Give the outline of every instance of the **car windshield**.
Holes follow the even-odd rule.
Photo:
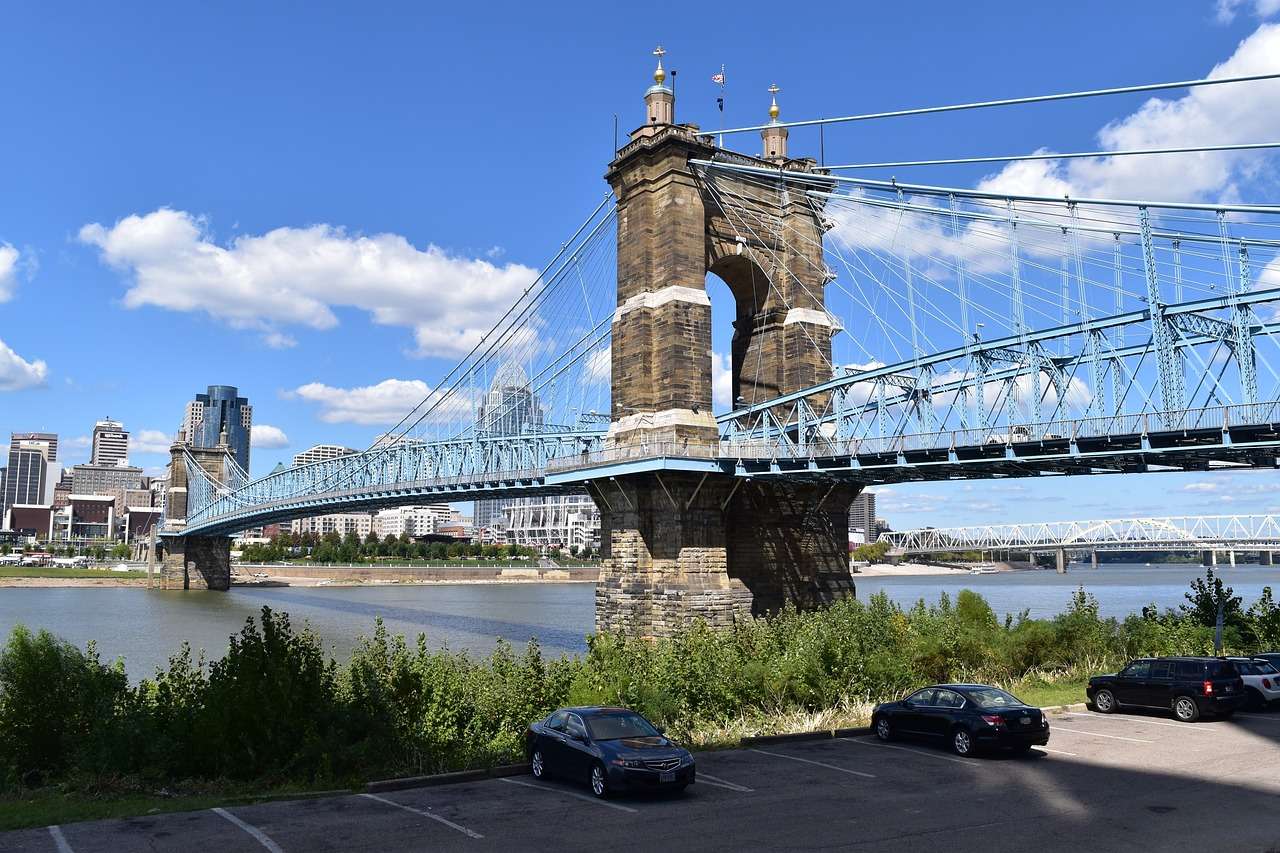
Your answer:
[[[594,740],[608,740],[637,737],[654,737],[660,734],[650,723],[638,714],[630,713],[615,713],[588,717],[586,723]]]
[[[1265,675],[1280,674],[1273,664],[1259,660],[1254,662],[1253,665],[1256,671],[1256,674]]]
[[[1014,696],[1002,690],[995,688],[968,689],[968,694],[973,701],[982,708],[993,708],[1011,706],[1020,706],[1024,704]]]

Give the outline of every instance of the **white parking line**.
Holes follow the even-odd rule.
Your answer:
[[[537,790],[558,794],[578,799],[598,805],[630,813],[637,813],[636,809],[625,806],[605,800],[557,788],[504,777],[498,781],[519,785]]]
[[[1063,731],[1090,736],[1111,739],[1149,744],[1154,743],[1154,741],[1136,738],[1098,733],[1097,732],[1085,731],[1058,726],[1053,728],[1058,731]]]
[[[257,840],[262,846],[273,853],[283,853],[282,849],[270,838],[258,828],[244,821],[222,808],[216,807],[210,810],[237,826]]]
[[[849,769],[817,761],[799,757],[757,749],[752,749],[751,751],[761,754],[787,759],[822,767],[844,773],[872,779],[877,778],[872,774]]]
[[[706,782],[715,786],[720,787],[739,792],[753,792],[754,789],[733,783],[698,770],[696,778],[699,783]]]
[[[962,764],[968,766],[981,766],[979,762],[971,760],[915,749],[908,747],[866,740],[860,740],[853,738],[837,738],[842,741],[864,745],[875,748],[895,749],[912,753],[922,756]]]
[[[54,825],[50,825],[48,830],[53,840],[58,853],[74,853],[73,849],[66,840],[60,826]]]
[[[1191,723],[1178,723],[1169,721],[1155,720],[1146,717],[1129,715],[1115,715],[1099,716],[1067,715],[1064,719],[1076,720],[1082,722],[1102,721],[1121,722],[1139,722],[1159,726],[1170,727],[1195,731],[1201,733],[1220,733],[1219,729]]]
[[[1058,754],[1077,757],[1076,753],[1056,749],[1041,745],[1037,745],[1032,748],[1054,754]]]
[[[451,821],[439,815],[369,793],[363,793],[361,796],[395,807],[438,822],[474,839],[480,839],[484,836],[465,827]]]

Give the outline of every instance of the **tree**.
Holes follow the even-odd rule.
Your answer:
[[[888,542],[881,540],[879,541],[860,545],[855,548],[852,555],[853,559],[857,561],[864,561],[872,564],[882,562],[890,549],[890,546]]]
[[[1215,576],[1213,568],[1207,568],[1205,578],[1192,579],[1191,588],[1185,595],[1188,604],[1180,606],[1180,610],[1197,624],[1208,627],[1215,627],[1220,604],[1222,608],[1224,626],[1242,627],[1245,622],[1241,597],[1234,596],[1232,587],[1225,586],[1221,578]]]

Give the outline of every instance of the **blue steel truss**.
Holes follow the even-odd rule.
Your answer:
[[[495,344],[462,365],[455,386],[434,392],[411,416],[455,433],[431,438],[403,433],[364,452],[275,472],[254,481],[227,459],[227,483],[216,482],[188,455],[188,516],[167,529],[168,535],[227,534],[269,522],[347,510],[587,489],[604,501],[608,477],[669,468],[742,478],[845,480],[863,483],[1277,466],[1280,453],[1280,376],[1273,361],[1280,346],[1280,243],[1263,230],[1276,224],[1190,216],[1204,206],[1018,197],[993,200],[981,193],[922,187],[909,199],[900,185],[861,182],[845,195],[832,192],[833,176],[794,177],[778,172],[704,162],[699,174],[748,253],[797,238],[769,218],[761,199],[810,204],[828,232],[855,224],[858,238],[827,260],[878,294],[860,307],[899,357],[860,365],[833,364],[829,381],[721,414],[719,440],[706,444],[616,446],[607,440],[607,419],[583,390],[607,377],[609,313],[594,302],[603,283],[580,272],[592,244],[583,240],[542,288],[526,290],[522,326],[510,318]],[[580,292],[583,315],[561,325],[559,350],[549,347],[551,323]],[[871,232],[871,213],[892,224],[892,241]],[[590,241],[608,238],[609,213],[586,232]],[[725,168],[736,168],[757,186],[722,181]],[[849,335],[856,317],[836,316],[832,328]],[[532,364],[531,378],[519,381],[511,365]],[[456,427],[483,410],[485,427]],[[948,325],[959,332],[947,344],[933,339]],[[1211,255],[1217,271],[1183,261]],[[1271,217],[1280,209],[1255,207],[1236,211]],[[1036,329],[1028,318],[1036,314],[1058,321]],[[825,267],[814,272],[830,285],[838,276]],[[900,309],[900,329],[881,314]],[[973,294],[982,289],[997,294],[984,303]],[[1264,375],[1275,381],[1266,393],[1259,388]],[[543,409],[554,388],[562,400]],[[979,315],[994,332],[981,337]]]

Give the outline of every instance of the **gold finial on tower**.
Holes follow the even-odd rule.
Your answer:
[[[780,111],[776,99],[776,94],[782,90],[774,83],[766,90],[773,96],[772,103],[769,109],[769,113],[771,120],[776,121],[780,115]]]
[[[668,52],[659,44],[652,53],[658,58],[657,65],[654,75],[655,83],[660,86],[664,83],[666,73],[662,66],[662,57]]]

